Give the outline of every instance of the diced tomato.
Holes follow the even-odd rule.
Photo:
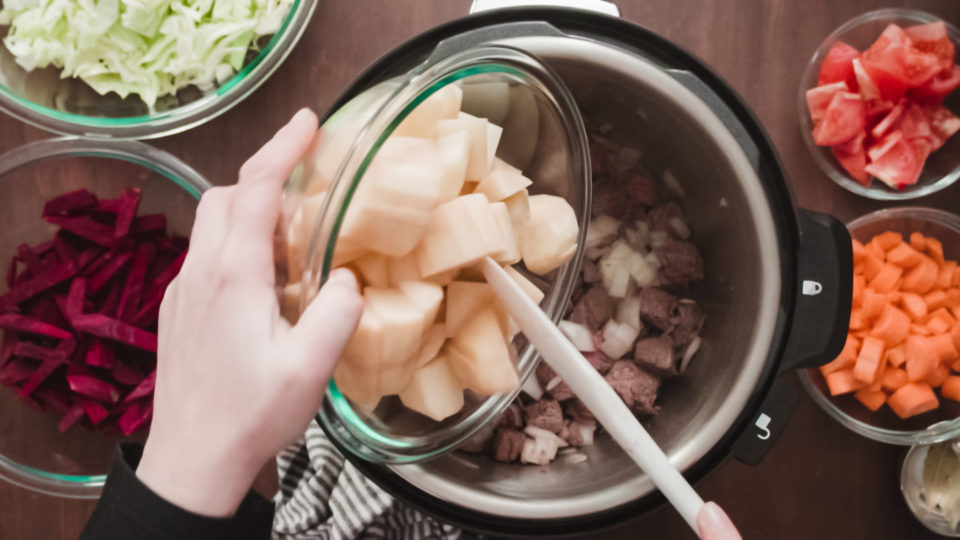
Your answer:
[[[870,162],[865,168],[866,172],[882,181],[894,189],[903,189],[917,182],[921,171],[922,165],[913,146],[907,142],[900,131],[893,131],[868,151]]]
[[[933,146],[932,151],[939,149],[948,139],[960,130],[960,119],[949,110],[941,104],[923,106],[923,111],[929,122],[932,135],[932,142]]]
[[[831,146],[845,142],[852,138],[865,129],[866,119],[864,104],[859,94],[844,92],[840,92],[833,97],[822,119],[813,132],[813,137],[816,144],[822,146]]]
[[[940,73],[923,85],[910,90],[910,94],[917,99],[927,101],[941,101],[960,86],[960,65],[953,65],[948,71]]]
[[[860,132],[860,133],[846,142],[835,146],[834,148],[843,153],[848,154],[855,154],[864,151],[865,147],[864,143],[866,136],[866,132]]]
[[[866,172],[867,160],[867,154],[863,147],[863,139],[860,139],[860,151],[851,153],[841,151],[841,146],[833,146],[833,156],[844,170],[858,182],[866,186],[870,184],[870,175]]]
[[[875,125],[871,131],[871,135],[876,139],[882,138],[898,121],[904,110],[905,104],[905,100],[901,100],[880,122]]]
[[[853,71],[852,60],[859,56],[859,51],[845,42],[839,41],[832,45],[824,58],[818,78],[818,86],[841,82],[845,82],[849,90],[853,91],[857,91],[857,83],[855,75]]]
[[[845,82],[842,81],[824,85],[809,89],[806,93],[806,99],[811,118],[814,123],[819,122],[823,117],[833,97],[839,92],[845,92],[849,89]]]
[[[927,158],[932,151],[932,145],[929,139],[925,138],[916,138],[907,140],[914,149],[918,161],[919,161],[921,170]]]
[[[884,101],[879,89],[874,81],[864,68],[860,59],[854,59],[852,62],[853,69],[858,83],[859,92],[866,105],[868,115],[874,115],[878,109],[883,113],[893,108],[893,102]],[[889,104],[889,108],[884,108],[884,104]]]
[[[931,53],[938,58],[942,73],[949,73],[953,68],[955,57],[955,47],[948,35],[945,23],[941,21],[906,28],[904,32],[911,41],[914,48],[920,51]]]
[[[913,46],[903,29],[891,23],[878,38],[862,55],[863,66],[870,75],[885,98],[895,100],[901,98],[908,88],[921,85],[937,74],[941,69],[940,60],[935,54],[918,50]]]
[[[906,139],[911,140],[917,138],[922,138],[930,140],[932,136],[929,120],[921,107],[917,103],[910,102],[904,109],[896,124],[896,129],[900,130]]]

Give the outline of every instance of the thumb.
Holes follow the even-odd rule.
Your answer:
[[[707,540],[741,540],[741,537],[733,523],[720,506],[713,502],[707,502],[700,511],[697,517],[697,524],[699,533],[702,539]]]
[[[363,311],[363,300],[358,291],[358,285],[355,277],[351,271],[344,269],[333,270],[318,294],[309,304],[291,331],[291,337],[305,360],[313,366],[322,367],[325,376],[328,376],[340,354],[356,329]]]

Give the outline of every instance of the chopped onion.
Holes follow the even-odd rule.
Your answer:
[[[600,259],[606,255],[611,251],[611,247],[608,244],[607,246],[586,248],[584,252],[584,256],[589,260],[596,261]]]
[[[525,426],[524,431],[527,435],[536,439],[542,439],[551,441],[556,444],[559,449],[570,445],[563,439],[554,433],[544,429],[533,426]]]
[[[699,336],[695,336],[690,342],[684,352],[679,367],[679,372],[683,374],[693,357],[698,351],[701,345],[702,340]]]
[[[560,384],[564,381],[558,376],[556,376],[548,382],[545,388],[545,392],[550,392]]]
[[[643,255],[636,252],[630,262],[630,274],[638,286],[645,287],[653,284],[657,277],[657,271],[648,263]]]
[[[626,296],[630,282],[630,261],[636,252],[631,249],[627,243],[622,240],[618,240],[613,243],[610,251],[600,262],[600,269],[604,285],[609,295],[616,298],[622,298]]]
[[[615,318],[617,322],[628,325],[639,330],[641,328],[640,313],[640,296],[629,296],[620,301],[617,307]]]
[[[584,442],[581,446],[588,446],[593,445],[594,441],[594,436],[596,428],[596,423],[577,423],[578,427],[580,431],[581,437]]]
[[[651,239],[651,244],[652,248],[656,249],[663,246],[666,242],[669,236],[667,232],[663,231],[653,231],[650,233]]]
[[[522,463],[544,465],[548,465],[556,456],[558,446],[554,441],[540,437],[534,438],[526,438],[522,447],[520,459]]]
[[[543,396],[544,392],[539,382],[535,376],[531,375],[524,381],[521,387],[521,390],[533,399],[538,401]]]
[[[581,463],[586,462],[588,459],[587,455],[579,452],[570,454],[564,457],[564,461],[565,463],[573,465]]]
[[[691,234],[689,227],[684,221],[676,217],[674,217],[669,220],[669,224],[674,231],[680,239],[685,240],[689,238]]]
[[[640,238],[645,245],[648,246],[650,245],[650,225],[647,221],[643,220],[637,220],[635,223],[635,227]]]
[[[648,265],[655,269],[659,269],[661,267],[661,263],[655,253],[651,252],[646,255],[645,259]]]
[[[616,157],[614,163],[615,170],[620,173],[622,173],[634,167],[642,156],[641,150],[631,147],[622,147]]]
[[[670,169],[666,169],[663,173],[663,184],[679,198],[684,198],[686,195],[684,190]]]
[[[613,360],[616,360],[622,357],[633,348],[635,342],[639,335],[639,329],[633,327],[628,324],[622,324],[611,318],[604,326],[602,333],[603,341],[600,347],[601,351]]]
[[[582,352],[592,352],[596,350],[591,331],[583,325],[565,320],[558,323],[558,327],[561,331],[576,348]]]
[[[622,222],[607,215],[601,214],[591,221],[588,227],[584,244],[585,248],[587,249],[604,244],[616,237],[618,231]]]
[[[721,197],[721,198],[719,201],[719,203],[720,207],[724,208],[728,206],[728,203],[725,197]]]

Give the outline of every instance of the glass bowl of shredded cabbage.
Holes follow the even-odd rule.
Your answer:
[[[113,0],[83,1],[1,0],[0,13],[0,110],[29,123],[55,133],[131,139],[153,138],[184,131],[220,115],[250,94],[279,66],[303,34],[317,0]]]

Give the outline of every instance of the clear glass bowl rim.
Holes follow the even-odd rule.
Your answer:
[[[834,404],[814,383],[808,370],[797,370],[801,383],[815,401],[827,414],[852,431],[873,440],[896,445],[904,445],[931,444],[955,438],[960,436],[960,418],[935,423],[922,430],[907,431],[901,430],[893,430],[876,427],[851,417]],[[915,219],[935,223],[951,229],[960,234],[960,216],[942,210],[916,206],[906,206],[878,210],[859,217],[849,222],[847,227],[851,232],[863,226],[889,219]]]
[[[934,181],[900,191],[895,191],[882,186],[873,187],[878,180],[871,180],[870,186],[864,186],[853,179],[837,164],[828,149],[817,146],[813,141],[811,132],[813,127],[806,104],[806,91],[815,86],[816,78],[823,59],[830,47],[843,36],[853,29],[864,24],[884,20],[905,19],[923,23],[944,21],[951,39],[960,49],[960,30],[948,21],[937,16],[923,11],[897,8],[886,8],[865,13],[851,19],[836,29],[822,42],[804,69],[799,86],[798,105],[799,127],[802,138],[811,156],[823,173],[840,186],[858,195],[875,200],[890,201],[899,201],[920,198],[937,192],[953,184],[960,176],[960,158],[951,172]]]
[[[382,141],[417,103],[444,85],[478,72],[478,68],[493,66],[493,71],[520,75],[541,86],[540,90],[553,102],[568,124],[566,132],[576,164],[581,170],[571,172],[583,175],[585,207],[578,217],[585,226],[589,216],[590,201],[589,154],[584,127],[573,97],[552,71],[527,53],[511,47],[491,43],[482,44],[438,60],[430,59],[403,78],[399,87],[385,100],[380,109],[368,122],[337,175],[309,246],[304,282],[325,282],[334,243],[324,240],[323,228],[330,212],[337,208],[342,220],[347,187],[338,188],[337,183],[353,178],[353,188],[363,173],[361,160],[370,160]],[[332,381],[316,419],[337,443],[352,453],[368,461],[387,464],[411,463],[431,458],[453,448],[481,429],[492,414],[505,408],[521,390],[489,397],[467,417],[437,433],[416,437],[390,438],[368,426],[355,412]],[[555,322],[562,316],[563,307],[572,288],[582,254],[586,226],[581,228],[575,258],[560,268],[552,301],[544,308]],[[521,380],[532,373],[538,358],[531,346],[520,354]],[[305,287],[303,301],[307,300],[312,287]]]
[[[96,157],[126,161],[148,168],[174,183],[198,200],[212,185],[194,169],[171,154],[141,142],[118,140],[96,140],[74,137],[60,137],[37,141],[13,149],[0,156],[0,189],[2,189],[6,175],[17,169],[44,161],[74,157]],[[66,498],[93,499],[98,498],[107,475],[66,475],[53,473],[22,465],[0,454],[0,478],[18,486],[43,494]]]
[[[281,27],[256,57],[229,80],[198,100],[170,110],[138,117],[118,118],[88,116],[64,112],[34,103],[11,92],[7,87],[0,85],[0,111],[24,122],[55,134],[118,139],[151,139],[179,133],[200,125],[224,113],[242,101],[257,89],[283,62],[301,38],[319,0],[295,0]]]

